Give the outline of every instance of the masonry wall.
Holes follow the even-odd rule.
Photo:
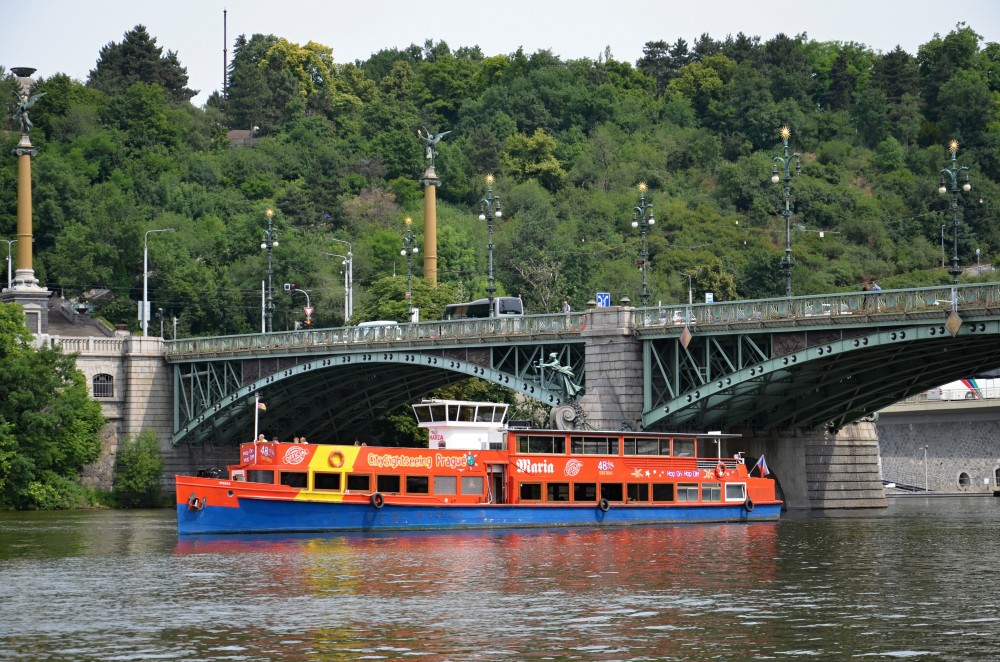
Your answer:
[[[641,424],[643,398],[642,365],[642,345],[636,341],[632,332],[634,309],[625,307],[609,307],[590,310],[586,327],[581,334],[586,340],[585,373],[585,392],[579,403],[586,415],[586,423],[597,429],[618,430],[625,426],[638,430]]]

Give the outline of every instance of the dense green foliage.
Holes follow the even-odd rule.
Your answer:
[[[162,491],[160,480],[164,465],[163,461],[159,454],[159,445],[155,434],[150,431],[144,431],[132,439],[125,439],[117,451],[117,464],[115,472],[113,493],[118,504],[125,507],[155,507],[161,505]]]
[[[137,329],[136,302],[142,298],[144,238],[149,229],[176,228],[177,233],[149,235],[149,288],[154,314],[162,308],[169,338],[175,316],[178,335],[257,332],[268,256],[260,248],[266,209],[273,208],[279,246],[274,251],[275,329],[291,328],[303,318],[304,297],[281,291],[283,281],[309,291],[317,327],[343,324],[344,278],[342,260],[322,254],[353,251],[356,319],[406,318],[405,285],[408,264],[399,253],[406,215],[422,235],[422,193],[417,182],[426,164],[417,128],[451,132],[437,147],[439,289],[422,284],[422,251],[413,264],[414,298],[424,320],[435,318],[448,300],[485,296],[487,281],[487,227],[477,217],[486,173],[494,173],[504,215],[494,225],[497,293],[522,295],[528,312],[555,312],[565,297],[580,311],[598,290],[639,301],[638,234],[630,225],[639,182],[647,182],[657,222],[648,238],[648,280],[653,302],[687,301],[689,273],[696,301],[710,290],[717,300],[781,296],[785,234],[781,187],[769,183],[773,158],[781,153],[779,126],[792,127],[791,148],[803,154],[803,173],[792,178],[794,294],[849,290],[876,276],[886,288],[948,282],[942,260],[951,254],[949,201],[936,193],[940,170],[950,164],[946,143],[959,140],[959,164],[971,167],[973,192],[960,197],[959,251],[962,265],[990,260],[1000,247],[1000,224],[995,223],[1000,176],[1000,48],[961,23],[945,36],[935,35],[914,54],[780,35],[766,41],[750,36],[649,42],[635,65],[611,57],[564,61],[547,51],[486,56],[478,47],[451,48],[442,42],[379,51],[366,61],[336,64],[333,48],[311,42],[301,46],[274,35],[239,36],[234,46],[227,99],[215,93],[202,110],[191,105],[182,53],[164,52],[141,25],[102,49],[86,83],[55,74],[37,84],[46,94],[33,109],[35,270],[42,282],[71,299],[98,287],[112,292],[99,314]],[[15,159],[0,164],[4,236],[14,236]],[[13,99],[11,77],[0,82],[2,98]],[[243,131],[234,147],[226,131]],[[6,135],[8,154],[18,136]]]
[[[100,431],[105,422],[100,405],[89,397],[85,378],[75,365],[75,357],[50,348],[35,349],[31,345],[32,337],[25,324],[22,306],[10,304],[0,306],[0,409],[0,509],[39,509],[70,508],[88,504],[88,496],[78,481],[83,465],[96,461],[101,448]]]

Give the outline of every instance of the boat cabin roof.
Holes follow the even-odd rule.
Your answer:
[[[451,424],[459,424],[464,427],[474,426],[479,424],[495,428],[505,424],[508,405],[503,403],[494,403],[431,399],[412,405],[417,422],[420,427],[439,427]]]

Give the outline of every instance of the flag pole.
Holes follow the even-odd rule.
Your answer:
[[[255,395],[254,416],[254,430],[253,437],[255,444],[258,438],[259,409],[259,394]]]

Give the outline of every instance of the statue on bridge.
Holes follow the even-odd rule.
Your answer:
[[[417,129],[418,138],[425,142],[426,154],[426,158],[429,162],[430,167],[434,168],[434,159],[437,153],[436,144],[446,135],[452,131],[445,131],[434,134],[425,129]]]
[[[549,354],[549,362],[545,363],[538,362],[537,367],[540,371],[540,376],[544,385],[544,374],[543,370],[547,368],[552,370],[559,374],[562,389],[568,399],[574,399],[583,389],[583,387],[574,382],[575,375],[570,367],[561,365],[558,360],[556,353]]]

